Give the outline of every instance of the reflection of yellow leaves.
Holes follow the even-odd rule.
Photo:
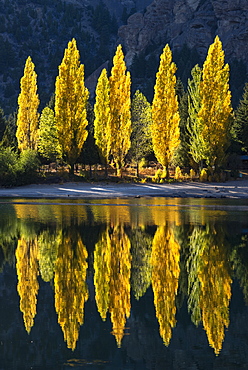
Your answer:
[[[178,282],[180,271],[179,263],[180,255],[180,247],[174,236],[173,230],[168,228],[168,226],[160,226],[156,231],[153,242],[151,262],[153,267],[152,278],[152,284],[154,295],[154,303],[156,311],[156,315],[159,323],[160,334],[166,346],[169,345],[172,333],[172,329],[176,324],[175,316],[176,312],[175,300],[178,288]]]
[[[124,230],[124,226],[116,226],[111,236],[111,257],[110,266],[111,270],[110,281],[110,297],[109,310],[113,327],[113,333],[117,342],[119,348],[123,337],[126,320],[130,314],[130,284],[131,266],[130,241]]]
[[[95,272],[94,276],[95,294],[95,298],[98,310],[102,318],[105,322],[109,304],[109,291],[110,273],[110,269],[111,249],[110,240],[108,230],[107,230],[100,236],[100,240],[97,243],[95,247],[94,256],[94,268]]]
[[[199,279],[201,283],[201,292],[200,305],[202,313],[202,317],[203,325],[206,331],[209,343],[217,355],[221,349],[225,334],[225,330],[229,325],[229,303],[231,296],[231,285],[232,281],[227,267],[227,263],[224,252],[217,246],[213,245],[204,251],[203,259],[206,259],[202,269],[199,274]]]
[[[190,256],[188,261],[189,281],[189,301],[188,299],[189,308],[192,312],[192,319],[197,325],[201,320],[207,335],[210,346],[214,348],[215,354],[219,354],[224,338],[225,330],[229,325],[229,304],[231,296],[231,284],[232,282],[229,271],[226,256],[226,247],[224,241],[223,233],[219,232],[214,228],[207,227],[203,228],[198,226],[194,228],[190,240]]]
[[[55,306],[58,316],[58,320],[64,334],[64,338],[67,343],[68,348],[74,350],[78,339],[80,325],[83,325],[84,309],[84,305],[88,298],[88,291],[86,283],[86,273],[88,264],[86,260],[88,255],[85,247],[82,242],[81,237],[77,234],[62,235],[55,267],[55,275],[54,279],[55,291]]]
[[[38,251],[37,244],[36,240],[28,241],[21,237],[18,241],[16,252],[16,266],[18,279],[17,290],[19,294],[20,298],[20,309],[23,314],[24,323],[27,331],[29,333],[34,323],[34,319],[36,312],[37,297],[39,286],[37,278],[38,274],[38,266],[37,255]]]

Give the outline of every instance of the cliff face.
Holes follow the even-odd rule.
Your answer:
[[[151,44],[164,43],[168,43],[174,52],[179,49],[186,43],[190,48],[195,48],[204,60],[209,46],[213,41],[214,37],[218,34],[222,42],[228,60],[236,58],[242,60],[247,64],[248,40],[248,4],[247,0],[154,0],[144,13],[136,13],[129,17],[127,24],[119,28],[119,40],[125,45],[127,52],[126,59],[129,66],[134,56],[139,54],[143,51]]]

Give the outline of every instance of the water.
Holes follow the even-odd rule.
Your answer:
[[[9,199],[0,201],[0,370],[53,369],[188,369],[248,369],[248,309],[248,201],[190,199],[147,198],[130,200],[124,199],[85,201],[73,201]]]

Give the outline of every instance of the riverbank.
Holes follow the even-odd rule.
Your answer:
[[[189,182],[156,184],[148,183],[143,184],[135,183],[116,183],[118,184],[104,182],[94,183],[70,182],[62,184],[53,184],[49,185],[43,184],[38,184],[9,188],[0,188],[0,198],[54,198],[89,199],[98,198],[96,199],[138,197],[178,197],[185,198],[189,197],[196,198],[226,198],[239,199],[241,198],[248,199],[248,179],[240,179],[235,181],[230,181],[223,183],[211,183]]]

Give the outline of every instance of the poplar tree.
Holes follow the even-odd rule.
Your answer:
[[[38,128],[38,119],[39,117],[38,112],[39,100],[37,92],[37,75],[34,69],[34,64],[29,56],[26,61],[24,69],[24,74],[20,82],[21,91],[18,97],[18,102],[17,127],[16,135],[18,143],[18,148],[22,151],[26,149],[30,149],[34,150],[37,148]]]
[[[85,87],[84,80],[84,66],[80,62],[80,58],[75,39],[74,39],[68,43],[68,47],[65,51],[63,60],[59,68],[59,73],[56,79],[55,92],[55,117],[59,141],[62,149],[62,153],[65,157],[70,167],[70,173],[74,174],[74,165],[79,156],[84,143],[88,134],[86,128],[88,123],[87,120],[86,105],[89,95],[88,89]]]
[[[178,102],[175,90],[176,80],[175,71],[176,73],[176,66],[174,62],[172,62],[172,53],[167,43],[160,57],[160,62],[159,69],[156,75],[156,81],[154,89],[154,96],[152,106],[152,115],[153,123],[151,127],[153,150],[158,161],[168,173],[167,169],[180,142],[180,135],[179,124],[180,118],[178,110]]]
[[[113,158],[116,168],[118,177],[122,175],[122,170],[124,163],[125,157],[130,147],[131,143],[130,137],[131,133],[131,105],[130,90],[131,80],[130,73],[126,71],[126,67],[123,52],[120,44],[117,48],[113,61],[113,66],[111,70],[111,75],[109,79],[110,85],[110,134],[108,143],[109,147],[109,151]]]
[[[230,121],[232,112],[231,101],[231,93],[229,89],[229,65],[224,63],[224,52],[222,48],[222,43],[217,35],[213,44],[209,46],[208,54],[203,66],[202,76],[202,80],[200,84],[201,108],[198,114],[198,117],[203,128],[202,133],[202,139],[204,143],[203,154],[207,165],[213,167],[220,166],[223,162],[225,158],[225,152],[229,144],[229,137]]]
[[[105,173],[107,177],[107,167],[109,152],[109,147],[108,143],[110,136],[110,89],[109,82],[106,69],[103,69],[97,83],[96,90],[96,95],[94,109],[95,118],[94,123],[94,134],[95,142],[98,148],[100,156],[102,160],[105,165]]]

